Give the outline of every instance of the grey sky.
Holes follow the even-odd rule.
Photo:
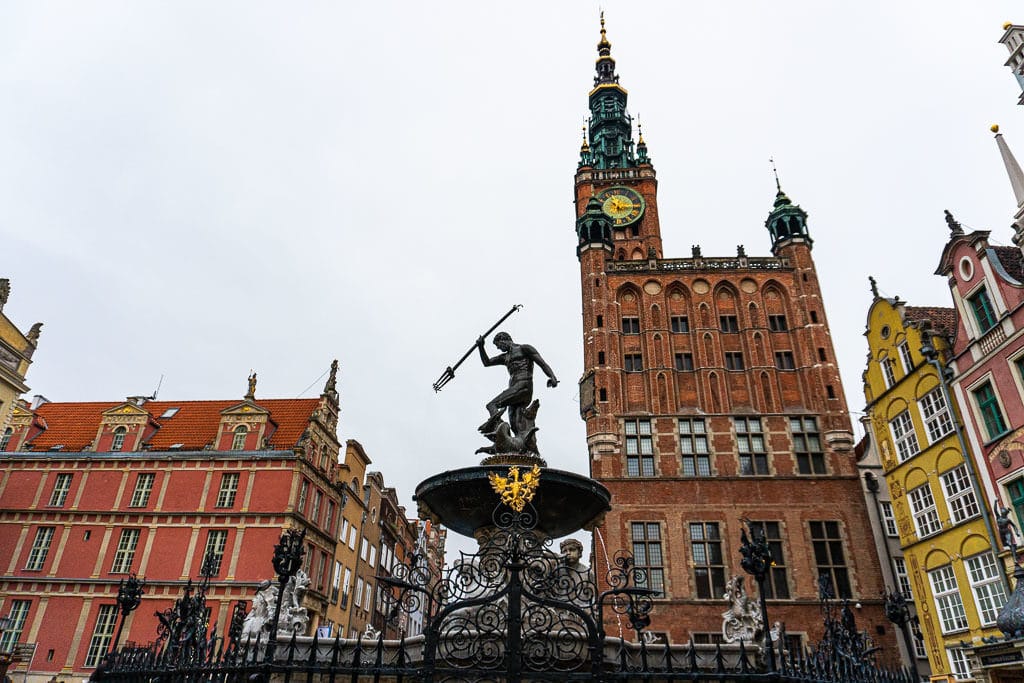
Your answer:
[[[475,464],[484,405],[506,382],[502,372],[471,358],[441,395],[430,384],[490,323],[516,302],[526,306],[505,329],[539,348],[563,382],[556,390],[541,388],[540,449],[552,466],[586,472],[588,464],[575,384],[581,372],[579,286],[573,227],[572,184],[598,40],[597,2],[156,3],[134,2],[7,2],[0,7],[0,276],[11,277],[13,293],[5,312],[25,329],[39,319],[45,326],[28,384],[52,400],[111,400],[152,391],[163,373],[162,399],[241,398],[250,367],[259,373],[258,397],[294,397],[340,359],[341,439],[358,439],[410,509],[414,484],[441,469]],[[933,273],[947,234],[941,211],[948,207],[967,228],[991,228],[995,242],[1008,243],[1014,200],[988,126],[998,121],[1010,146],[1024,159],[1024,115],[999,37],[1004,20],[1024,21],[1020,2],[604,2],[612,50],[660,178],[659,202],[666,257],[686,257],[698,242],[706,255],[768,254],[764,221],[775,194],[767,158],[776,158],[784,188],[806,211],[850,408],[860,410],[869,273],[884,291],[918,305],[950,305],[947,285]]]

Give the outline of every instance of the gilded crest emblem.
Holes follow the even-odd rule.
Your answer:
[[[507,477],[494,473],[489,473],[488,477],[493,490],[500,495],[502,503],[507,505],[517,512],[522,512],[526,504],[532,500],[538,487],[541,473],[539,465],[535,465],[530,469],[521,475],[519,466],[513,466],[509,468]]]

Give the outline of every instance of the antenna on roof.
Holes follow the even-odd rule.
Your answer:
[[[152,395],[149,398],[149,400],[156,400],[159,391],[162,385],[162,382],[164,378],[164,374],[161,374],[158,384]]]

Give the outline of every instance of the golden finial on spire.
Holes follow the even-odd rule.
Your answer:
[[[1011,26],[1013,26],[1012,22],[1006,21],[1008,22],[1004,22],[1003,27],[1004,30],[1008,30]]]
[[[990,126],[991,133],[992,132],[998,134],[999,132],[999,126],[998,124],[994,124]]]
[[[638,136],[638,144],[642,145],[645,144],[643,137],[642,128],[642,124],[640,121],[639,113],[637,116]]]
[[[582,138],[581,151],[585,151],[589,150],[589,146],[587,138],[587,132],[586,121],[581,128],[582,132]]]

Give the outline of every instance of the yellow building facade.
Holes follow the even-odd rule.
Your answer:
[[[995,550],[997,546],[989,512],[963,433],[957,408],[941,375],[949,356],[949,334],[955,322],[953,309],[933,307],[909,307],[898,299],[881,298],[876,292],[867,319],[868,361],[863,377],[870,436],[877,446],[892,500],[890,511],[883,511],[898,533],[906,565],[894,567],[898,582],[911,588],[925,648],[933,674],[954,680],[971,678],[968,655],[963,648],[963,642],[979,644],[982,637],[1001,635],[994,622],[1009,593],[1004,567]]]
[[[27,333],[24,333],[2,312],[10,294],[10,282],[6,279],[0,279],[0,439],[9,434],[9,421],[17,398],[29,390],[24,381],[35,350],[42,325],[36,322]]]

